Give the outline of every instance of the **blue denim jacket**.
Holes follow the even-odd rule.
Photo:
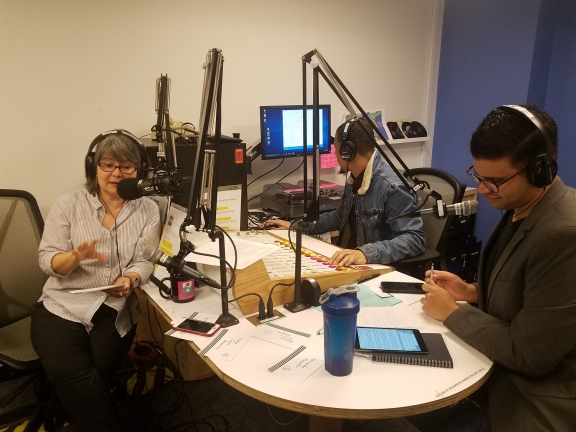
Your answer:
[[[357,248],[365,254],[369,263],[377,263],[388,264],[402,259],[420,254],[425,248],[425,235],[421,218],[400,218],[389,223],[386,220],[399,214],[416,210],[417,206],[417,199],[415,194],[410,194],[404,185],[393,170],[383,159],[379,153],[375,151],[365,171],[362,185],[357,194],[353,195],[352,184],[346,184],[341,206],[333,211],[321,214],[318,221],[308,230],[308,234],[316,234],[334,230],[341,231],[354,202],[355,204],[357,231]]]

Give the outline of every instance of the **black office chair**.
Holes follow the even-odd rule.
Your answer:
[[[450,228],[457,220],[457,216],[450,216],[444,219],[436,219],[433,215],[422,217],[424,226],[423,228],[426,235],[426,247],[423,253],[414,257],[404,259],[392,264],[397,270],[419,279],[424,280],[425,272],[434,263],[435,269],[446,270],[445,254],[446,242]],[[442,170],[433,168],[417,168],[410,171],[421,181],[427,182],[432,190],[436,191],[442,196],[444,203],[448,205],[461,202],[466,188],[452,175]],[[431,196],[420,210],[432,208],[436,201]],[[419,207],[426,198],[426,193],[421,190],[417,191]]]
[[[47,277],[40,269],[38,261],[38,249],[44,224],[36,199],[27,191],[0,189],[0,364],[13,370],[17,374],[30,375],[24,384],[0,401],[0,406],[5,407],[38,378],[39,382],[37,394],[38,400],[35,411],[24,432],[38,430],[43,423],[46,431],[53,430],[50,408],[50,391],[40,360],[31,343],[30,324],[33,306],[38,300]]]

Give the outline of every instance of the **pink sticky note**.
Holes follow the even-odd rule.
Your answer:
[[[324,154],[320,155],[321,161],[321,167],[322,169],[326,168],[330,168],[337,167],[339,166],[335,153],[335,148],[332,144],[331,148],[331,152],[328,154]]]

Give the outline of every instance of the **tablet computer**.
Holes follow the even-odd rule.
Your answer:
[[[428,350],[419,330],[415,329],[383,328],[365,327],[357,327],[357,332],[355,345],[355,349],[360,351],[383,352],[418,354],[428,354]]]

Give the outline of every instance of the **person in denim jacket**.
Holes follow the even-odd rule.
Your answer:
[[[333,211],[321,214],[318,221],[312,225],[306,234],[318,234],[335,230],[340,232],[337,244],[343,248],[332,256],[331,263],[344,266],[356,264],[375,263],[387,264],[420,254],[425,249],[425,237],[422,220],[418,218],[400,218],[389,223],[386,220],[399,214],[414,211],[417,207],[416,195],[410,193],[393,170],[383,159],[379,152],[375,150],[373,142],[356,122],[365,122],[366,129],[372,131],[366,120],[349,121],[339,126],[337,130],[334,144],[336,157],[343,173],[349,173],[340,207]],[[291,222],[279,220],[272,220],[264,224],[288,228]]]

